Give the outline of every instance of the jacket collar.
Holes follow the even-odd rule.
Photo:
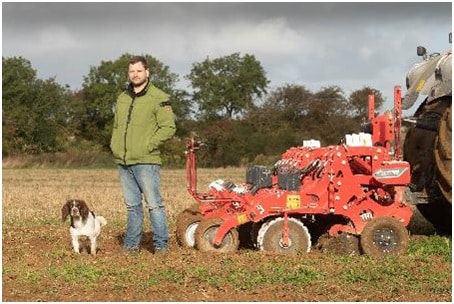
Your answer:
[[[133,86],[130,82],[127,86],[126,91],[129,96],[133,97],[137,97],[145,95],[152,84],[151,83],[150,79],[148,78],[146,86],[139,92],[135,94]]]

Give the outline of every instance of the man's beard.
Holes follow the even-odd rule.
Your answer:
[[[139,87],[146,83],[148,80],[147,78],[145,79],[139,83],[136,83],[132,82],[132,85],[135,87]]]

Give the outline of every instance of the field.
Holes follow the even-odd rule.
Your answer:
[[[452,239],[436,235],[432,227],[416,211],[410,225],[411,239],[408,253],[402,256],[377,259],[362,255],[337,255],[314,250],[310,253],[287,256],[266,253],[243,248],[232,254],[205,253],[177,246],[175,238],[175,221],[177,214],[194,202],[186,191],[185,171],[181,170],[162,170],[162,192],[166,205],[172,234],[169,254],[155,255],[149,250],[151,242],[147,217],[141,253],[126,256],[121,250],[126,214],[116,170],[26,169],[3,169],[2,216],[2,301],[215,301],[407,301],[425,301],[452,302]],[[80,198],[86,200],[95,212],[104,216],[108,221],[99,244],[100,250],[95,258],[85,253],[78,255],[72,253],[69,235],[69,222],[61,221],[61,207],[69,198]],[[210,181],[219,178],[244,181],[244,169],[199,170],[199,189],[204,191]]]

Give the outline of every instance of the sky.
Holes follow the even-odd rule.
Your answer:
[[[300,2],[200,2],[196,3],[184,2],[99,2],[95,3],[85,2],[70,3],[62,2],[2,2],[2,57],[21,56],[29,60],[41,79],[55,78],[60,85],[68,85],[73,91],[81,88],[84,76],[88,75],[90,67],[98,67],[102,61],[115,60],[125,53],[151,55],[169,67],[170,71],[179,75],[179,88],[190,91],[189,83],[183,77],[190,73],[193,64],[209,58],[213,59],[237,53],[254,55],[263,67],[270,82],[268,92],[287,84],[303,85],[314,93],[327,86],[337,85],[342,88],[347,96],[352,92],[367,86],[381,91],[387,102],[384,107],[392,106],[394,85],[400,85],[405,94],[405,77],[410,68],[422,59],[416,55],[416,46],[423,45],[431,53],[452,50],[447,36],[452,30],[452,2],[446,2],[378,2],[374,3],[352,2],[320,2],[316,3]]]

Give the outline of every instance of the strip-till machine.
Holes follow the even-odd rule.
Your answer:
[[[400,137],[401,117],[401,91],[399,86],[394,89],[394,110],[375,117],[374,96],[369,96],[369,117],[368,132],[346,135],[340,144],[321,148],[318,141],[306,141],[305,145],[288,149],[272,168],[254,166],[246,169],[246,182],[239,184],[229,181],[217,180],[210,183],[208,192],[202,193],[197,191],[196,154],[202,144],[193,139],[186,141],[187,157],[187,190],[198,203],[182,212],[177,218],[177,238],[180,245],[197,248],[202,251],[230,252],[237,250],[244,232],[257,249],[275,252],[289,253],[310,251],[315,240],[319,244],[341,244],[349,250],[377,256],[402,253],[407,250],[409,238],[407,228],[413,213],[405,198],[405,188],[410,182],[410,165],[401,159]]]

